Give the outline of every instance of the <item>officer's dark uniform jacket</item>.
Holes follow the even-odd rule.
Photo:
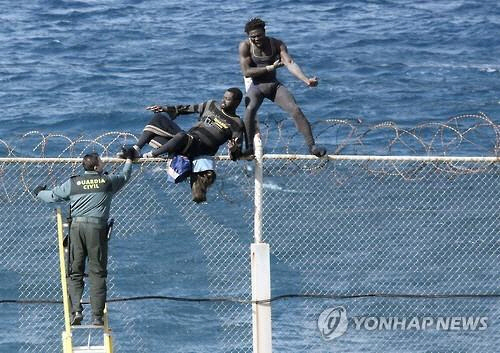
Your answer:
[[[69,200],[71,205],[71,215],[73,218],[82,217],[89,217],[99,219],[105,221],[108,219],[111,202],[113,194],[120,190],[130,178],[131,172],[131,162],[126,162],[121,174],[113,175],[106,175],[91,171],[86,171],[83,175],[70,177],[70,179],[61,185],[56,187],[51,190],[44,190],[38,193],[38,198],[46,202],[56,202]]]
[[[83,308],[81,302],[84,286],[84,277],[85,261],[88,256],[88,271],[91,284],[90,293],[90,299],[93,315],[97,317],[102,317],[106,299],[107,288],[106,284],[108,248],[107,239],[107,221],[113,194],[120,190],[131,177],[131,161],[127,161],[121,174],[115,175],[107,175],[87,170],[82,176],[74,176],[61,185],[52,189],[39,192],[38,198],[46,202],[54,202],[69,200],[71,204],[71,213],[72,221],[70,234],[69,261],[70,266],[68,288],[71,301],[72,313],[81,312]]]
[[[214,155],[217,151],[219,146],[231,139],[235,139],[239,143],[241,140],[244,127],[242,122],[238,115],[233,116],[226,114],[213,99],[202,104],[189,106],[186,113],[191,111],[199,114],[200,116],[198,125],[190,129],[187,133],[199,138],[202,143],[207,147],[212,148],[205,152],[209,155]],[[182,114],[184,112],[180,111],[178,112]]]

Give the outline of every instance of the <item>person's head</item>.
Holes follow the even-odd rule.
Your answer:
[[[245,24],[245,31],[247,34],[247,36],[250,32],[251,31],[257,29],[263,29],[261,30],[265,31],[265,22],[259,18],[256,17],[251,19]]]
[[[95,171],[99,173],[103,172],[104,164],[97,153],[89,153],[91,154],[87,154],[83,157],[82,164],[85,171]]]
[[[265,22],[259,18],[253,18],[245,24],[245,31],[248,36],[250,41],[256,46],[260,48],[263,44],[266,37],[265,32]]]
[[[214,183],[216,178],[216,173],[212,170],[207,170],[201,172],[195,173],[191,173],[190,178],[190,182],[192,193],[192,198],[196,203],[200,203],[206,201],[206,196],[208,189],[208,187]]]
[[[225,91],[223,98],[221,102],[221,108],[226,111],[232,113],[236,111],[236,109],[239,105],[242,99],[243,95],[240,89],[235,87],[231,87]]]

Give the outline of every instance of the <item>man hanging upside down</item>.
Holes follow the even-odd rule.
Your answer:
[[[154,149],[142,155],[143,158],[153,158],[165,154],[186,156],[193,161],[194,167],[190,177],[193,199],[197,203],[206,201],[206,194],[208,187],[214,182],[216,177],[213,166],[213,159],[209,158],[216,154],[220,146],[227,142],[231,160],[237,160],[241,155],[241,147],[245,129],[242,120],[235,112],[242,99],[242,93],[240,89],[233,87],[226,90],[222,100],[219,105],[215,100],[210,100],[200,104],[188,105],[166,106],[155,105],[145,108],[155,113],[152,119],[145,127],[137,143],[129,147],[125,147],[118,157],[124,158],[129,157],[133,159],[141,157],[141,150],[146,144],[150,144]],[[199,122],[186,132],[181,129],[173,120],[179,115],[190,114],[199,113]],[[211,156],[207,159],[201,157]]]

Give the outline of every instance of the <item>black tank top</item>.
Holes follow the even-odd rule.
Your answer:
[[[261,56],[255,55],[255,47],[250,41],[250,51],[253,67],[264,67],[268,65],[272,65],[274,62],[280,58],[279,54],[276,48],[276,42],[274,38],[268,37],[271,48],[271,54],[267,56],[265,55]],[[252,78],[253,82],[257,84],[257,83],[261,83],[272,82],[276,81],[276,70],[273,70],[257,77]]]

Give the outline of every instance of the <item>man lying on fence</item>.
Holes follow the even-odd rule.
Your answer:
[[[237,160],[241,155],[241,149],[244,132],[244,126],[240,117],[235,112],[242,99],[242,93],[240,89],[234,87],[226,90],[221,103],[217,104],[213,99],[200,104],[188,105],[166,106],[155,105],[145,108],[155,113],[152,119],[145,127],[137,143],[129,147],[125,147],[118,157],[124,157],[139,158],[141,149],[148,143],[155,149],[142,155],[143,158],[157,157],[165,154],[186,156],[189,160],[193,161],[193,170],[190,174],[190,178],[193,200],[198,203],[206,200],[206,193],[208,188],[215,180],[216,176],[214,169],[213,157],[217,152],[220,146],[227,142],[231,160]],[[199,122],[188,131],[183,131],[173,120],[179,115],[190,114],[199,113]],[[182,160],[176,159],[179,163],[182,169]]]

